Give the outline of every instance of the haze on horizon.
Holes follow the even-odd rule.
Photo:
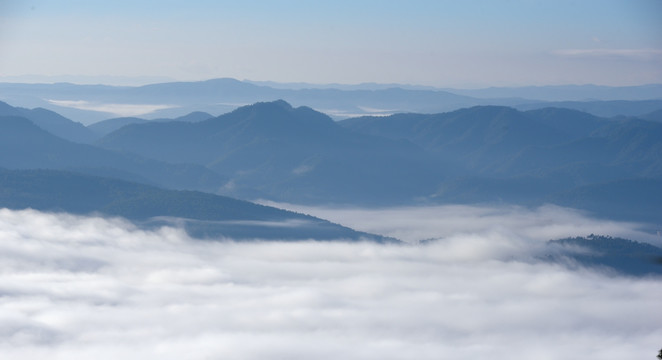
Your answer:
[[[83,83],[141,84],[174,80],[188,81],[224,77],[262,81],[354,84],[365,82],[415,84],[442,87],[468,87],[583,84],[620,86],[662,83],[662,25],[656,17],[662,12],[662,3],[654,0],[554,1],[515,0],[506,2],[482,1],[465,2],[418,0],[405,2],[351,1],[320,2],[255,0],[240,2],[197,0],[185,2],[167,1],[91,1],[1,0],[0,8],[0,81],[40,81],[68,79]]]

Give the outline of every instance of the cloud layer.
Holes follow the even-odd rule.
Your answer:
[[[312,215],[345,225],[358,230],[394,237],[405,241],[412,242],[428,239],[471,236],[488,237],[497,235],[511,239],[524,239],[529,242],[534,241],[538,242],[573,236],[584,236],[590,234],[605,234],[651,243],[662,247],[662,239],[658,236],[642,230],[646,226],[641,224],[593,219],[582,211],[551,205],[542,206],[531,210],[520,206],[480,206],[458,205],[382,208],[375,209],[338,207],[334,208],[309,206],[262,201],[265,204]]]
[[[122,117],[127,117],[145,115],[161,110],[177,107],[173,105],[153,104],[116,104],[94,103],[82,100],[46,100],[51,104],[63,107],[67,107],[82,110],[86,110],[106,113]]]
[[[537,241],[508,228],[514,223],[492,224],[473,217],[478,233],[456,232],[442,241],[424,246],[305,242],[300,243],[256,242],[251,243],[195,241],[173,227],[146,232],[120,220],[1,209],[0,220],[0,353],[10,359],[255,359],[276,358],[299,359],[540,359],[597,358],[602,359],[653,358],[662,345],[662,313],[657,311],[662,293],[662,280],[609,277],[593,271],[570,271],[557,265],[532,262],[528,255],[536,250]],[[538,225],[524,223],[532,233]]]
[[[616,57],[640,59],[659,59],[662,55],[662,49],[600,49],[564,49],[556,51],[555,54],[562,56],[579,57],[595,57],[599,58],[610,57]]]

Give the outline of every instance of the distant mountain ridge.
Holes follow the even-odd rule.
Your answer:
[[[339,123],[350,129],[364,133],[395,139],[405,139],[436,153],[447,160],[460,162],[472,169],[483,171],[496,166],[495,159],[506,159],[516,155],[524,148],[536,145],[550,145],[566,140],[562,132],[544,124],[534,122],[523,113],[509,107],[479,106],[446,113],[425,115],[417,114],[399,114],[387,117],[367,117],[344,120]]]
[[[59,137],[78,143],[92,143],[97,137],[93,132],[81,124],[70,120],[64,117],[59,114],[49,110],[41,108],[29,109],[13,107],[6,103],[0,101],[0,116],[17,116],[27,118],[41,128]]]
[[[534,100],[540,100],[549,102],[568,101],[593,101],[597,100],[606,101],[621,100],[632,101],[658,99],[662,99],[662,84],[651,84],[635,86],[603,86],[586,84],[588,85],[563,85],[541,86],[501,87],[494,87],[479,89],[444,89],[448,91],[463,95],[481,98],[524,98]]]
[[[397,240],[376,235],[360,232],[310,216],[230,198],[201,192],[166,190],[147,185],[106,178],[53,170],[8,170],[0,168],[0,207],[19,209],[29,208],[44,211],[66,212],[76,214],[97,214],[123,217],[143,226],[181,225],[193,236],[205,238],[225,237],[234,239],[325,240],[367,240],[385,242],[395,242]]]
[[[644,119],[648,116],[655,120],[656,112],[637,118],[626,117],[602,118],[572,109],[548,108],[524,111],[502,106],[479,106],[435,114],[402,113],[389,116],[354,118],[338,122],[309,107],[294,107],[282,100],[247,105],[217,117],[202,113],[192,113],[187,121],[143,121],[139,118],[112,120],[114,129],[92,145],[79,144],[59,138],[21,117],[0,117],[0,166],[12,169],[40,168],[66,170],[151,184],[173,189],[200,190],[251,200],[258,199],[309,204],[371,206],[452,203],[471,204],[480,203],[537,206],[550,203],[592,211],[596,215],[613,219],[662,223],[662,195],[656,188],[662,188],[662,123]],[[5,111],[18,111],[5,103]]]
[[[96,122],[87,126],[87,128],[96,133],[100,137],[101,137],[128,125],[144,123],[149,121],[141,118],[133,117],[121,117],[119,118],[113,118]]]
[[[573,110],[553,108],[522,112],[506,107],[486,106],[459,110],[447,113],[425,115],[419,114],[399,114],[387,117],[366,117],[350,119],[339,122],[342,126],[358,132],[395,139],[409,140],[447,159],[455,159],[479,173],[497,176],[501,174],[523,175],[553,170],[577,163],[593,163],[611,167],[625,174],[653,177],[662,177],[658,169],[662,167],[662,154],[660,147],[662,139],[662,124],[638,119],[609,120]]]
[[[458,176],[441,181],[432,198],[440,202],[463,203],[515,203],[533,206],[548,202],[592,211],[596,215],[614,218],[662,223],[662,192],[653,190],[662,187],[662,124],[634,118],[611,120],[568,109],[549,108],[522,112],[509,108],[489,106],[465,109],[439,114],[398,114],[386,117],[363,117],[345,120],[338,123],[352,130],[371,135],[412,142],[448,161],[453,161],[468,171]]]
[[[186,115],[171,119],[158,119],[148,120],[136,117],[127,117],[113,118],[96,122],[87,126],[87,128],[93,131],[97,136],[96,140],[100,137],[104,136],[123,127],[128,125],[146,123],[150,121],[159,122],[179,121],[184,122],[197,122],[207,120],[214,117],[212,115],[204,112],[196,111]]]
[[[221,175],[199,165],[166,163],[129,154],[123,154],[99,148],[91,145],[74,143],[58,137],[44,130],[25,118],[12,116],[0,117],[0,167],[12,169],[49,169],[72,170],[85,173],[119,178],[132,181],[146,182],[172,188],[183,188],[205,190],[215,189],[227,179]]]
[[[655,84],[643,86],[624,87],[584,86],[553,86],[479,89],[475,90],[447,89],[395,84],[331,85],[298,84],[294,85],[244,81],[228,78],[192,82],[173,82],[136,86],[79,85],[65,83],[47,84],[30,84],[0,83],[0,99],[15,105],[28,108],[42,107],[56,112],[68,118],[87,124],[117,117],[138,117],[147,119],[176,118],[198,110],[217,115],[228,112],[238,107],[254,103],[282,99],[296,106],[308,106],[328,114],[337,119],[366,115],[386,115],[405,112],[428,113],[445,112],[478,105],[509,106],[524,110],[553,106],[575,108],[602,116],[636,116],[662,108],[662,85]],[[643,106],[655,107],[643,110]]]
[[[561,101],[537,103],[538,102],[531,102],[514,106],[520,110],[529,110],[552,107],[571,109],[580,111],[603,117],[628,116],[644,116],[652,112],[662,109],[662,99],[649,99],[647,100],[636,100],[630,101],[622,100],[600,101]]]
[[[195,123],[179,122],[136,124],[125,127],[102,138],[97,144],[109,149],[136,153],[142,156],[167,161],[194,163],[206,166],[221,173],[230,175],[232,187],[226,187],[227,194],[248,197],[265,197],[278,200],[306,202],[314,201],[346,203],[351,200],[372,203],[395,203],[407,200],[422,192],[430,192],[446,170],[421,149],[409,143],[368,136],[346,130],[325,115],[306,107],[294,108],[283,100],[246,106],[212,119]],[[250,195],[247,191],[258,191]]]

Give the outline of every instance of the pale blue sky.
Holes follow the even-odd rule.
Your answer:
[[[12,0],[0,0],[0,79],[23,75],[145,76],[166,77],[179,80],[199,80],[219,77],[286,82],[337,83],[379,82],[464,87],[515,85],[578,84],[630,85],[662,82],[662,0],[558,0],[428,1],[424,0],[392,1],[357,0],[315,1],[217,1],[195,0],[182,1]]]

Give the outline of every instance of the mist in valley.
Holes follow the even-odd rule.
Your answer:
[[[544,208],[535,210],[458,207],[341,210],[316,208],[320,215],[352,222],[351,226],[405,239],[439,238],[424,244],[378,244],[373,242],[263,241],[238,242],[228,238],[202,240],[190,238],[183,230],[171,227],[144,231],[124,219],[0,209],[0,352],[9,358],[94,359],[140,358],[147,359],[274,358],[305,359],[402,359],[475,358],[489,353],[492,359],[651,358],[662,335],[662,314],[654,311],[662,294],[660,277],[631,277],[565,263],[540,261],[548,238],[601,230],[636,236],[650,236],[638,231],[636,224],[600,221],[561,208]]]

